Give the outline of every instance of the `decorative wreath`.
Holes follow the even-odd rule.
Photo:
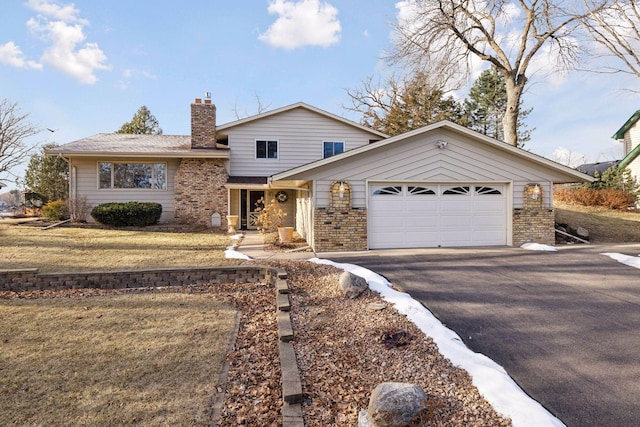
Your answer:
[[[287,193],[283,191],[278,191],[275,196],[276,200],[280,203],[284,203],[288,201],[288,195]]]

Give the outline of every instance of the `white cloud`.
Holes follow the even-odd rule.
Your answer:
[[[0,46],[0,63],[4,63],[11,66],[18,68],[37,69],[42,69],[42,64],[30,60],[26,60],[22,51],[14,42],[10,41]]]
[[[263,34],[259,35],[260,40],[274,47],[290,50],[309,45],[327,47],[340,42],[341,24],[337,18],[338,10],[328,3],[317,0],[304,0],[297,2],[282,0],[272,0],[268,8],[268,12],[280,16]]]
[[[86,38],[84,34],[84,24],[78,22],[74,24],[59,20],[54,21],[40,16],[36,18],[32,18],[27,22],[27,26],[31,32],[46,41],[51,43],[45,50],[41,58],[42,62],[51,66],[85,84],[92,84],[98,81],[94,71],[108,69],[110,68],[105,64],[107,57],[96,43],[85,42]],[[83,42],[84,46],[80,47]]]
[[[122,71],[122,76],[121,80],[117,83],[118,87],[124,90],[129,88],[132,80],[137,79],[144,79],[153,80],[158,79],[156,75],[148,71],[135,68],[127,68]]]
[[[564,165],[574,168],[583,164],[588,163],[585,155],[580,153],[574,152],[564,147],[559,147],[551,154],[551,160]]]
[[[79,12],[72,3],[70,4],[61,6],[53,2],[45,0],[30,0],[26,2],[26,6],[43,16],[69,23],[78,23],[82,25],[89,25],[89,21],[78,18]]]
[[[0,62],[15,67],[29,69],[42,69],[44,64],[49,65],[58,70],[84,84],[93,84],[98,80],[95,74],[96,70],[107,70],[111,68],[106,62],[108,57],[100,48],[97,43],[87,42],[84,30],[89,25],[89,21],[79,17],[80,11],[72,4],[62,4],[49,0],[29,0],[24,4],[38,15],[29,19],[26,24],[32,35],[45,42],[46,46],[39,62],[27,59],[18,45],[11,41],[0,46]]]

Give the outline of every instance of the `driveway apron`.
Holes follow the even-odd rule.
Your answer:
[[[640,244],[612,246],[568,246],[557,252],[540,252],[514,248],[393,250],[340,254],[322,254],[323,258],[360,265],[384,276],[396,287],[420,301],[448,327],[458,333],[470,349],[484,354],[503,366],[511,376],[526,392],[569,426],[640,426],[640,270],[627,266],[599,253],[604,252],[619,252],[634,256],[640,254]]]

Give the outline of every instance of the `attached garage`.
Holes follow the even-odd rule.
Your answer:
[[[506,184],[484,183],[455,183],[443,184],[421,183],[374,183],[369,184],[368,217],[369,248],[374,249],[436,247],[507,245],[507,188]]]
[[[592,182],[592,177],[532,153],[491,138],[450,122],[443,121],[289,170],[272,176],[270,181],[273,186],[310,189],[305,195],[310,206],[311,228],[308,241],[317,252],[397,248],[519,246],[526,242],[554,244],[553,183]]]

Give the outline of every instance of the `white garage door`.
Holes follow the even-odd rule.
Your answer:
[[[506,245],[507,241],[507,193],[505,184],[468,184],[464,183],[446,184],[393,184],[385,183],[369,185],[368,225],[369,245],[370,249],[394,248],[443,247],[497,245]]]

